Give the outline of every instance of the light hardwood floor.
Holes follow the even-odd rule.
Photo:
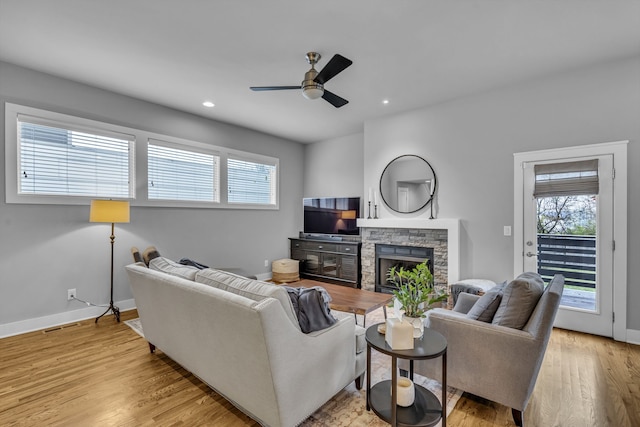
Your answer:
[[[96,326],[92,319],[48,332],[40,331],[0,340],[0,426],[258,426],[254,422],[161,352],[150,354],[146,342],[123,323],[116,323],[112,316],[105,316]],[[640,346],[627,345],[603,338],[561,330],[554,330],[532,399],[525,413],[525,425],[532,427],[575,426],[616,427],[640,427]],[[464,394],[448,419],[447,426],[513,426],[509,408]],[[137,317],[136,311],[122,312],[122,321]]]

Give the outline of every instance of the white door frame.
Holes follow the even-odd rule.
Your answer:
[[[398,207],[398,211],[401,212],[409,212],[408,201],[409,190],[408,187],[400,186],[398,186],[397,191]]]
[[[613,324],[613,339],[626,342],[627,328],[627,227],[627,151],[628,141],[614,142],[536,151],[518,153],[514,153],[514,277],[523,272],[524,255],[522,249],[524,245],[524,200],[523,163],[547,160],[551,158],[570,158],[584,156],[613,155],[613,165],[615,172],[615,177],[613,187],[613,238],[615,242],[615,250],[613,256],[613,309],[615,316],[615,320]]]

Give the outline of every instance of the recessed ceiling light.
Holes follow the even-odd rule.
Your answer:
[[[210,101],[206,101],[201,104],[204,106],[210,108],[214,107],[216,105],[212,102]]]
[[[388,99],[384,99],[382,102],[382,104],[386,105],[389,104],[389,100]]]

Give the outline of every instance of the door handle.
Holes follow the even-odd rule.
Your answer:
[[[537,253],[527,252],[526,255],[528,257],[533,257],[538,255]]]

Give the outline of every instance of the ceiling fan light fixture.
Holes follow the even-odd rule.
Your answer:
[[[303,96],[308,99],[316,99],[322,97],[324,93],[323,85],[313,82],[309,84],[303,84],[302,91]]]
[[[306,72],[304,79],[299,86],[252,86],[249,88],[253,91],[300,90],[306,99],[312,100],[322,98],[336,108],[346,105],[349,101],[329,91],[324,89],[324,84],[351,65],[352,61],[336,53],[319,73],[314,66],[321,57],[320,53],[312,52],[308,52],[306,56],[307,62],[311,65],[311,69]]]
[[[302,93],[305,98],[310,99],[316,99],[322,97],[324,93],[323,85],[320,83],[314,80],[318,73],[314,66],[316,60],[319,59],[320,55],[316,58],[312,56],[310,57],[311,53],[307,53],[307,60],[311,62],[312,68],[305,73],[305,79],[301,82]]]

